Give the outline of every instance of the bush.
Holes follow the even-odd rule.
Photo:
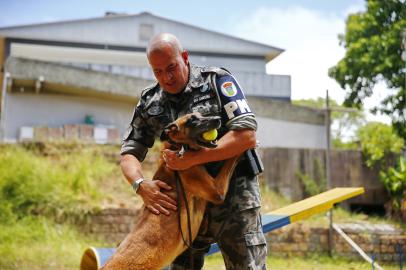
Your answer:
[[[116,153],[113,148],[94,146],[84,147],[80,145],[59,145],[29,144],[27,145],[0,145],[0,269],[28,269],[32,270],[49,269],[78,269],[81,255],[84,249],[90,245],[105,245],[105,243],[86,237],[80,233],[80,228],[73,225],[85,217],[87,213],[99,207],[103,198],[101,186],[103,180],[110,180],[117,166],[115,157],[113,162],[105,158],[106,150],[110,153]]]
[[[95,154],[89,150],[85,150],[66,156],[55,158],[40,156],[33,152],[17,146],[11,146],[3,149],[0,158],[0,222],[8,222],[14,218],[20,218],[27,215],[44,215],[57,219],[69,217],[78,218],[91,209],[100,201],[101,193],[98,188],[100,180],[110,174],[114,168],[114,164],[107,162],[103,156]]]
[[[375,122],[371,122],[366,125],[362,127],[358,130],[358,135],[361,145],[362,151],[366,158],[366,166],[371,167],[376,163],[381,161],[385,163],[389,155],[394,154],[399,154],[404,146],[404,140],[398,136],[392,128],[392,127],[382,123]],[[383,164],[384,166],[388,164]]]
[[[387,171],[380,171],[380,179],[383,184],[385,188],[389,193],[392,199],[392,205],[395,211],[400,210],[401,202],[403,198],[403,195],[406,190],[406,158],[400,157],[395,167],[389,167]]]

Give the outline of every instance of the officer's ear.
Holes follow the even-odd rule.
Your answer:
[[[175,123],[172,123],[166,126],[161,134],[160,139],[161,141],[165,141],[169,139],[169,135],[170,133],[174,133],[178,131],[179,130],[179,126]]]
[[[183,52],[181,54],[183,60],[186,65],[190,64],[189,63],[189,59],[188,58],[189,56],[187,51],[185,50],[183,50]]]

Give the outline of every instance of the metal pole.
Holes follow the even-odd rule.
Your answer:
[[[371,258],[350,238],[337,224],[333,224],[333,227],[340,236],[342,236],[345,241],[347,241],[348,244],[360,254],[362,258],[372,265],[372,269],[384,270],[376,261],[375,255],[372,252],[371,256],[372,254]]]
[[[0,142],[4,142],[5,140],[5,105],[6,107],[5,101],[7,92],[6,89],[7,89],[8,81],[10,78],[10,74],[7,72],[5,72],[3,77],[2,80],[3,78],[2,90],[1,88],[2,93],[0,103]]]
[[[326,182],[327,190],[331,189],[332,185],[331,184],[331,170],[330,165],[331,143],[331,132],[330,128],[331,124],[331,113],[329,99],[329,94],[327,89],[326,92],[326,108],[325,110],[326,132]],[[328,247],[328,251],[330,256],[332,256],[333,248],[333,213],[331,208],[328,213],[329,221],[329,228]]]
[[[403,251],[401,246],[398,242],[398,244],[396,244],[395,249],[398,254],[399,264],[400,270],[403,270]]]

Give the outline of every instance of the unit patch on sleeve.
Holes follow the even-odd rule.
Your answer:
[[[223,108],[222,112],[222,116],[223,120],[226,123],[238,117],[245,115],[252,114],[252,112],[240,87],[234,78],[230,75],[226,75],[219,78],[217,78],[216,84],[219,94]]]
[[[232,81],[225,81],[221,86],[221,90],[222,94],[226,96],[227,97],[232,97],[236,95],[237,94],[237,90],[236,87]]]

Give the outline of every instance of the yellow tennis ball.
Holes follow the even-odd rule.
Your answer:
[[[212,129],[212,130],[207,131],[202,134],[202,136],[204,139],[204,140],[208,141],[212,141],[216,139],[218,135],[218,133],[216,129]]]

